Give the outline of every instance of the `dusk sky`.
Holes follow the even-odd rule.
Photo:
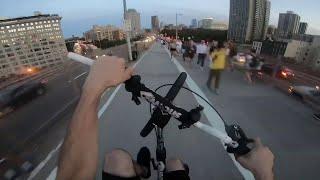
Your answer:
[[[0,17],[15,17],[32,15],[34,11],[39,11],[43,13],[58,14],[63,17],[62,23],[63,31],[66,38],[72,35],[82,35],[82,33],[90,29],[92,25],[96,24],[101,25],[112,24],[120,27],[122,23],[123,9],[122,0],[48,0],[2,0],[0,8]],[[201,19],[207,17],[212,17],[217,21],[222,21],[227,22],[229,13],[229,0],[170,0],[127,0],[128,8],[136,8],[141,14],[142,27],[150,28],[151,15],[158,15],[161,21],[167,23],[175,23],[175,12],[183,14],[179,19],[179,23],[183,23],[189,25],[193,18]],[[272,3],[270,24],[277,25],[279,13],[291,10],[297,13],[301,16],[301,20],[309,23],[308,33],[320,35],[320,27],[319,14],[320,0],[271,0]]]

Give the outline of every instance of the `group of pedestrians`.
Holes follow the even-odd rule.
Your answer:
[[[194,57],[197,56],[197,64],[202,71],[204,71],[205,62],[208,59],[210,71],[209,72],[208,79],[206,84],[209,89],[219,95],[219,90],[221,79],[222,73],[227,69],[233,72],[234,68],[234,61],[238,58],[237,45],[232,41],[225,42],[221,41],[213,41],[209,43],[204,40],[197,44],[189,37],[187,41],[175,40],[176,39],[163,41],[163,44],[167,44],[168,48],[171,53],[171,60],[174,55],[182,55],[183,61],[189,63],[190,67],[192,66]],[[245,79],[249,84],[253,84],[252,77],[253,73],[260,70],[263,62],[259,60],[254,50],[250,50],[252,51],[246,53],[245,57],[244,72]]]

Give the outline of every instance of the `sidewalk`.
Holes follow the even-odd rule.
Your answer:
[[[248,85],[244,80],[244,74],[237,71],[231,72],[225,71],[222,76],[220,92],[218,96],[208,91],[205,85],[208,77],[209,69],[207,65],[204,72],[195,64],[191,68],[178,57],[178,61],[182,64],[190,75],[204,91],[209,99],[222,115],[227,122],[241,125],[249,137],[260,137],[263,143],[270,147],[276,157],[275,168],[276,179],[314,179],[314,177],[320,175],[317,164],[320,160],[320,154],[315,151],[320,148],[320,143],[318,140],[320,136],[319,125],[312,117],[313,112],[310,108],[299,101],[289,96],[271,85],[266,84],[262,82],[257,82],[253,85]]]

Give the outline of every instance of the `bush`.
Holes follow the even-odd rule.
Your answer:
[[[204,29],[198,28],[200,29],[186,29],[180,30],[178,31],[178,35],[180,39],[184,38],[185,40],[189,37],[191,37],[194,41],[198,42],[202,40],[205,40],[211,42],[212,40],[221,41],[226,41],[227,39],[227,31],[225,30],[218,30]],[[171,36],[175,37],[176,31],[177,30],[173,30],[165,29],[160,32],[163,34],[167,34],[167,36]]]

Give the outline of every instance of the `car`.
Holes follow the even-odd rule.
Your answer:
[[[295,76],[294,71],[285,66],[280,65],[279,69],[278,67],[276,73],[276,75],[275,73],[276,78],[289,80],[293,78]],[[261,68],[261,73],[266,74],[272,77],[275,70],[276,66],[275,64],[264,64]]]
[[[5,89],[1,91],[0,92],[0,117],[12,111],[16,108],[23,104],[24,104],[39,96],[44,95],[46,92],[46,85],[47,81],[43,80],[34,82],[28,82],[17,85],[14,85]]]
[[[317,87],[303,86],[291,86],[288,91],[289,91],[290,94],[306,102],[311,103],[314,105],[319,106],[320,104],[320,90],[318,86]]]

